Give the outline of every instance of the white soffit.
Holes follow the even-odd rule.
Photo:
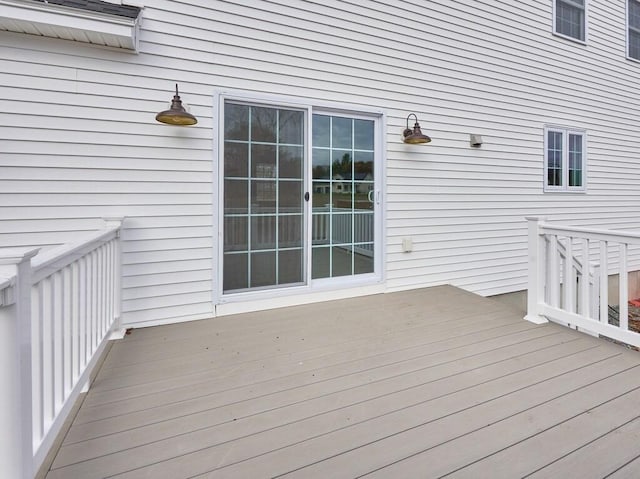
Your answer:
[[[0,30],[57,38],[132,50],[137,50],[138,18],[130,18],[102,13],[76,9],[48,3],[36,2],[25,0],[0,0]]]

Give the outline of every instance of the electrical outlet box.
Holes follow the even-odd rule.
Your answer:
[[[402,241],[402,251],[406,253],[412,251],[413,247],[412,238],[403,238]]]

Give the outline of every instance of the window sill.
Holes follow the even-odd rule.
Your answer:
[[[585,38],[585,40],[583,40],[556,32],[552,32],[553,36],[560,38],[564,40],[584,46],[587,46],[587,42]]]
[[[586,188],[578,189],[557,189],[545,187],[542,191],[546,194],[584,194],[588,193]]]

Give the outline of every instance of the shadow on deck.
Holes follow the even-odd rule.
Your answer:
[[[329,478],[380,477],[384,478],[456,476],[473,478],[498,477],[640,477],[640,451],[637,447],[640,430],[640,353],[551,324],[537,326],[522,320],[518,313],[499,303],[452,287],[441,287],[356,298],[138,330],[114,344],[56,456],[47,478],[260,478],[264,477]]]

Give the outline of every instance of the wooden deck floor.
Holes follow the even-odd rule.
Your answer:
[[[139,330],[115,343],[52,465],[47,479],[134,478],[381,478],[426,478],[446,476],[472,478],[528,477],[569,478],[640,478],[640,353],[551,324],[535,326],[504,305],[448,286],[372,296]]]

